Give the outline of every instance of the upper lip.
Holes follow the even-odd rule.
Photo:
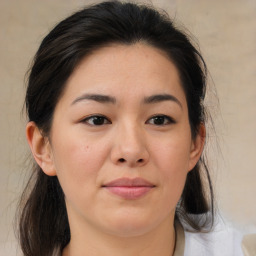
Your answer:
[[[142,178],[138,178],[140,177],[136,178],[120,178],[109,182],[103,185],[103,187],[154,187],[154,185],[148,181]]]

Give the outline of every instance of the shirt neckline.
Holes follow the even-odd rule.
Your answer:
[[[185,236],[183,227],[179,221],[175,221],[175,225],[174,223],[175,229],[175,235],[176,237],[175,248],[173,256],[184,256],[185,242]]]

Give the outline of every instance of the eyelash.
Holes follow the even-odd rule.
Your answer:
[[[174,119],[169,116],[160,114],[156,115],[155,115],[148,119],[145,123],[147,124],[159,126],[163,126],[176,123]],[[91,126],[100,126],[113,123],[109,120],[109,119],[102,115],[94,115],[87,117],[80,122],[85,123]],[[158,124],[150,123],[151,120],[155,120],[156,121],[157,119],[165,122],[161,124]],[[90,123],[91,120],[93,122],[93,120],[96,120],[101,122],[97,124],[94,123]]]
[[[85,123],[89,124],[87,125],[96,126],[101,126],[107,124],[111,124],[111,121],[109,119],[102,115],[93,115],[88,117],[87,117],[80,122]],[[98,121],[101,120],[105,121],[104,122],[100,124],[97,124],[89,123],[90,120],[94,121],[92,120],[95,119],[93,120],[98,119]]]
[[[174,119],[169,116],[160,114],[156,115],[155,115],[150,118],[145,122],[148,124],[150,124],[158,126],[163,126],[167,125],[174,124],[176,123]],[[164,119],[164,123],[162,124],[158,124],[150,123],[150,120],[157,120],[158,118],[158,122],[160,118],[163,119]]]

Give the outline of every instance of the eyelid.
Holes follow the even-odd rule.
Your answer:
[[[84,118],[79,122],[84,123],[85,123],[90,126],[100,126],[108,124],[109,124],[113,123],[105,116],[101,114],[92,114]],[[91,124],[87,121],[93,118],[97,117],[103,118],[108,121],[107,122],[106,124],[104,121],[104,123],[100,125]]]
[[[163,124],[157,125],[158,124],[153,124],[151,125],[162,126],[173,124],[177,123],[176,122],[173,118],[167,115],[163,114],[156,114],[152,116],[146,121],[146,124],[150,124],[149,121],[154,118],[159,117],[163,117],[167,119],[168,121],[168,123],[167,124]]]

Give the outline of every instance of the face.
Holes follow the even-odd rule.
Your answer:
[[[55,109],[48,149],[52,163],[51,168],[41,162],[42,169],[49,175],[57,175],[64,192],[71,228],[81,226],[120,236],[128,236],[142,234],[169,222],[173,221],[176,205],[181,195],[188,171],[192,169],[198,160],[202,149],[202,143],[201,139],[192,140],[188,115],[188,110],[185,95],[181,85],[177,69],[167,56],[159,50],[142,44],[138,44],[130,46],[114,45],[102,48],[84,59],[73,73],[67,83],[66,88]]]

